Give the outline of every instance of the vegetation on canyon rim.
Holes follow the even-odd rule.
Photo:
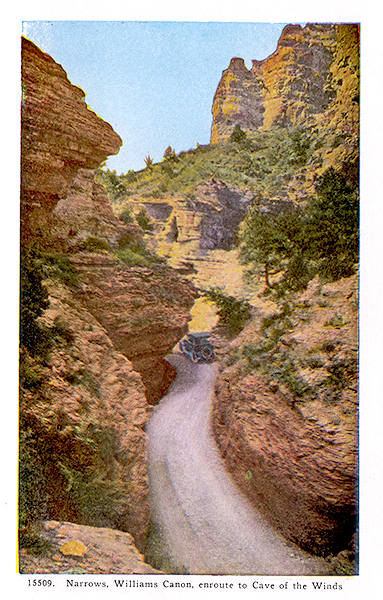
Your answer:
[[[197,148],[177,154],[172,150],[166,150],[163,160],[137,172],[129,171],[122,176],[103,168],[99,170],[98,175],[109,191],[115,204],[120,203],[123,198],[126,203],[130,195],[137,194],[141,196],[158,198],[168,194],[181,193],[185,195],[192,194],[198,185],[207,181],[212,177],[236,188],[242,190],[257,192],[261,189],[268,194],[274,195],[293,178],[296,169],[303,166],[322,142],[314,142],[310,134],[301,128],[288,129],[283,127],[263,132],[243,132],[240,128],[235,130],[229,141],[213,145],[197,145]]]
[[[288,199],[288,187],[299,173],[315,172],[321,161],[316,152],[324,143],[318,131],[312,131],[301,128],[276,128],[266,132],[246,133],[236,126],[228,142],[215,145],[204,146],[176,155],[169,145],[162,161],[136,173],[129,171],[126,176],[99,169],[98,176],[110,193],[112,200],[124,219],[132,217],[135,200],[181,194],[193,201],[198,186],[212,179],[253,194],[253,200],[249,211],[238,232],[238,241],[243,262],[249,266],[249,276],[263,272],[267,287],[283,294],[285,290],[303,289],[316,274],[332,280],[352,274],[358,261],[359,210],[357,176],[358,164],[344,164],[340,171],[330,167],[317,178],[306,199],[298,203]],[[150,222],[142,208],[136,218],[144,230],[150,230]]]
[[[306,128],[274,128],[266,132],[245,132],[236,125],[229,141],[214,145],[205,146],[177,155],[169,146],[161,162],[139,172],[119,176],[109,171],[99,171],[99,177],[107,187],[118,210],[134,214],[134,201],[180,194],[193,200],[198,186],[212,179],[253,194],[253,200],[237,236],[241,259],[247,270],[246,277],[249,284],[263,280],[265,285],[263,293],[275,302],[276,312],[264,319],[257,342],[246,342],[228,355],[227,363],[242,361],[246,370],[254,370],[284,384],[297,399],[322,396],[334,401],[356,375],[356,356],[346,356],[342,377],[333,351],[324,348],[298,358],[294,350],[286,346],[280,351],[283,335],[293,332],[298,322],[310,313],[300,304],[299,295],[316,276],[325,284],[357,273],[359,237],[358,163],[343,163],[342,168],[322,170],[319,150],[325,145],[330,149],[340,144],[339,139],[324,140],[319,131]],[[217,288],[205,290],[205,295],[216,303],[221,323],[230,337],[237,335],[251,317],[251,307],[246,301],[231,297]],[[314,173],[313,182],[303,202],[293,202],[288,198],[287,187],[300,174],[307,175],[308,170]],[[321,369],[326,363],[328,374],[317,389],[301,376],[304,369]],[[330,317],[328,327],[344,327],[344,317]]]

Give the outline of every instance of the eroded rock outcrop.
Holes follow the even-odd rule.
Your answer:
[[[116,208],[116,212],[122,212],[127,205],[136,216],[143,209],[150,220],[151,231],[145,234],[145,241],[154,252],[166,259],[168,265],[172,266],[180,276],[194,283],[197,289],[216,285],[216,278],[222,283],[222,269],[227,268],[231,287],[235,286],[237,279],[232,277],[230,261],[236,250],[238,228],[245,215],[253,196],[251,192],[246,193],[211,177],[209,180],[197,186],[191,194],[173,193],[163,193],[159,198],[151,186],[142,194],[132,191],[126,205],[126,198],[122,198]],[[211,270],[217,273],[217,277],[211,277]]]
[[[132,537],[127,533],[107,528],[96,528],[68,522],[50,521],[45,521],[39,533],[40,544],[45,544],[48,548],[43,555],[33,557],[22,549],[20,553],[19,561],[21,573],[59,573],[116,574],[125,573],[144,574],[155,574],[160,572],[154,569],[144,562],[144,558],[136,549]],[[79,555],[68,553],[63,554],[63,547],[71,544],[83,545],[83,553]]]
[[[115,257],[105,252],[73,254],[70,259],[81,279],[81,287],[75,295],[90,311],[105,328],[115,347],[128,358],[142,377],[146,387],[146,395],[149,402],[156,403],[167,391],[175,376],[175,372],[164,358],[187,332],[191,308],[197,293],[192,284],[179,278],[172,269],[159,265],[155,267],[128,267]]]
[[[79,168],[93,169],[99,166],[109,155],[117,153],[122,143],[121,138],[113,131],[112,127],[88,108],[84,100],[85,94],[81,89],[71,84],[63,68],[31,42],[23,37],[22,44],[22,86],[23,90],[22,107],[21,163],[22,167],[22,235],[25,240],[30,234],[35,236],[40,232],[42,240],[46,239],[49,232],[52,211],[59,199],[66,196],[67,190]]]
[[[312,117],[323,113],[334,103],[345,100],[351,103],[358,90],[358,84],[356,80],[356,92],[351,94],[349,88],[345,99],[345,86],[349,85],[355,72],[354,58],[359,48],[358,25],[310,24],[303,28],[298,25],[288,25],[284,29],[275,52],[267,58],[261,61],[254,60],[251,71],[246,68],[243,59],[233,58],[227,70],[223,74],[215,95],[213,105],[213,122],[211,136],[211,143],[217,143],[228,139],[237,124],[245,131],[266,130],[274,126],[287,126],[308,125]],[[339,58],[339,54],[343,54],[343,62],[341,68],[348,71],[347,77],[336,77],[334,67]]]
[[[219,249],[227,250],[235,246],[238,225],[244,217],[252,195],[243,194],[221,181],[212,180],[198,186],[192,194],[186,197],[182,195],[170,196],[164,195],[162,199],[131,197],[132,202],[137,201],[140,206],[144,206],[147,213],[153,221],[157,240],[170,243],[177,242],[183,249],[183,255],[187,256],[190,252],[193,256],[204,255],[208,250]]]
[[[311,552],[322,554],[336,553],[348,547],[355,530],[357,459],[357,350],[356,346],[357,308],[356,278],[352,277],[323,286],[315,279],[305,293],[296,300],[295,311],[285,318],[270,317],[270,328],[262,332],[260,314],[233,344],[231,355],[223,358],[223,367],[218,380],[214,419],[216,437],[227,464],[241,488],[259,510],[290,539]],[[284,326],[287,330],[272,343],[272,337]]]
[[[86,525],[119,529],[132,534],[138,547],[144,549],[148,522],[145,427],[149,413],[148,396],[154,403],[166,390],[176,375],[163,358],[185,333],[195,295],[194,287],[150,255],[148,260],[141,229],[136,225],[124,223],[114,216],[105,189],[94,180],[95,170],[106,157],[118,151],[122,141],[112,128],[86,106],[83,92],[71,84],[61,66],[27,40],[23,40],[22,175],[22,245],[23,309],[27,314],[23,321],[35,337],[28,339],[24,330],[20,364],[20,453],[22,469],[20,488],[21,522],[30,525],[31,520],[54,519],[77,522]],[[117,253],[125,249],[130,261],[124,262]]]
[[[108,194],[104,187],[95,181],[96,169],[79,169],[67,190],[65,198],[59,200],[53,212],[58,219],[54,229],[56,238],[61,240],[61,245],[66,245],[69,249],[77,245],[91,236],[104,240],[112,247],[116,248],[120,239],[129,231],[137,242],[142,242],[142,236],[140,228],[131,224],[127,227],[124,223],[117,218],[113,212]]]

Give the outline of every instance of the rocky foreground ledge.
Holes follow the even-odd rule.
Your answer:
[[[144,556],[140,554],[135,546],[133,537],[128,533],[108,528],[100,528],[81,525],[73,523],[56,521],[45,521],[41,526],[39,538],[39,553],[31,552],[24,548],[20,549],[19,562],[19,569],[21,573],[109,574],[142,574],[161,573],[144,562]]]

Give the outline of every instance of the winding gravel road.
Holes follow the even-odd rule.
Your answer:
[[[211,423],[211,407],[218,367],[217,363],[194,365],[183,355],[172,355],[166,358],[178,371],[178,376],[168,394],[153,411],[148,427],[149,450],[148,465],[152,517],[160,536],[163,553],[175,568],[191,574],[247,574],[270,575],[324,575],[329,573],[328,565],[324,560],[311,556],[287,541],[258,514],[239,490],[226,470],[212,434]]]

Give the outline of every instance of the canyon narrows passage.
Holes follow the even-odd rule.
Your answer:
[[[27,573],[159,573],[285,575],[357,574],[358,317],[359,179],[359,26],[355,24],[310,24],[284,28],[275,53],[247,69],[242,58],[233,58],[218,84],[212,107],[213,119],[210,142],[177,153],[169,144],[159,163],[146,156],[145,169],[118,174],[103,163],[120,149],[123,139],[85,103],[85,92],[73,85],[62,67],[25,37],[22,47],[21,342],[20,347],[19,508],[20,572]],[[211,330],[217,362],[196,365],[174,350],[186,334]],[[62,554],[63,534],[69,543],[74,537],[86,547],[84,556]]]
[[[287,543],[252,507],[238,489],[226,471],[212,434],[211,419],[212,398],[218,369],[217,364],[194,364],[181,355],[172,355],[167,358],[177,370],[178,376],[170,391],[154,410],[148,428],[148,467],[150,496],[155,527],[159,536],[163,554],[175,569],[192,574],[249,574],[254,573],[266,575],[323,575],[329,572],[325,560],[312,557],[291,543]]]

